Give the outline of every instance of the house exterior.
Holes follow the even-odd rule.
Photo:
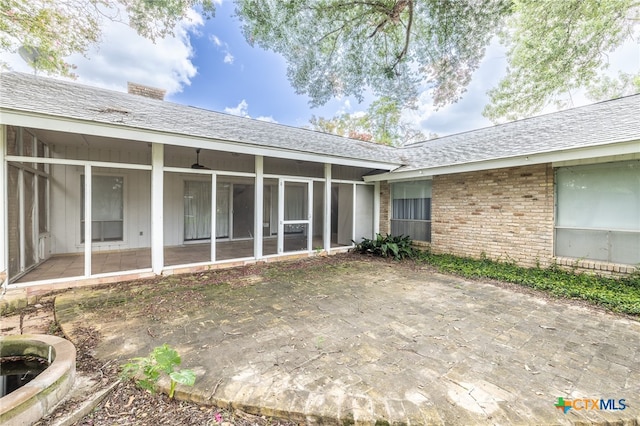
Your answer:
[[[105,282],[344,251],[362,238],[372,238],[377,232],[410,235],[417,243],[439,252],[512,261],[526,266],[558,264],[609,274],[631,273],[640,260],[640,95],[633,96],[394,149],[317,132],[227,115],[163,101],[161,91],[131,84],[129,94],[18,73],[4,73],[0,81],[0,199],[4,200],[0,215],[0,271],[6,272],[9,287],[55,286]]]
[[[396,234],[410,234],[417,240],[427,240],[433,251],[477,258],[484,256],[531,267],[555,264],[584,271],[613,275],[633,272],[640,262],[640,94],[622,98],[415,144],[398,150],[405,163],[401,168],[364,179],[369,182],[379,182],[381,194],[381,231]],[[425,197],[429,206],[417,212],[406,206],[413,197]],[[414,231],[420,211],[430,229],[419,235]]]

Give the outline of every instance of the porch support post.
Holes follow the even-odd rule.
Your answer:
[[[264,198],[263,194],[264,186],[264,161],[263,156],[255,155],[255,189],[254,193],[255,197],[254,208],[254,257],[260,260],[263,256],[263,208]]]
[[[352,184],[352,218],[351,241],[355,241],[356,239],[356,213],[358,208],[357,201],[357,192],[356,183]]]
[[[331,249],[331,214],[332,208],[331,203],[332,169],[331,164],[324,163],[325,188],[324,199],[324,208],[323,239],[323,247],[326,253],[329,254]]]
[[[151,249],[152,271],[156,274],[161,274],[164,266],[164,262],[163,213],[163,199],[164,157],[164,144],[153,143],[151,155],[151,217]]]
[[[211,225],[210,250],[211,262],[216,262],[216,241],[217,219],[217,176],[215,173],[211,175]]]
[[[380,182],[376,181],[374,184],[373,213],[373,237],[380,232]]]
[[[310,253],[313,249],[313,226],[314,222],[313,211],[313,203],[314,199],[313,188],[313,183],[312,181],[307,184],[308,190],[308,205],[307,209],[308,213],[307,220],[308,220],[307,229],[307,248]]]
[[[85,178],[84,181],[84,277],[91,277],[92,262],[91,264],[92,256],[92,166],[87,163],[84,167]]]
[[[40,181],[38,173],[34,173],[33,193],[34,209],[35,214],[33,216],[33,230],[35,253],[34,252],[36,265],[42,260],[39,246],[40,238],[40,230],[41,226],[40,221],[40,209],[44,207],[40,205],[40,199],[39,195],[43,188],[40,188]],[[33,148],[34,156],[37,156],[37,144],[38,140],[36,135],[33,138]],[[36,170],[37,166],[35,166]]]
[[[0,284],[4,289],[8,283],[8,225],[7,221],[8,211],[7,187],[8,183],[8,168],[5,159],[7,146],[6,139],[7,125],[1,125],[0,130],[0,206],[0,234],[2,237],[2,241],[0,241]]]
[[[21,166],[18,171],[18,188],[19,216],[19,264],[20,272],[24,272],[26,263],[25,260],[25,250],[26,252],[25,243],[25,233],[26,229],[25,216],[24,175],[24,170]],[[17,134],[18,148],[20,155],[24,154],[23,128],[19,128]]]

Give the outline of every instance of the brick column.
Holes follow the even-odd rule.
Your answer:
[[[385,235],[390,233],[391,228],[390,224],[391,214],[391,198],[390,183],[386,182],[380,182],[380,222],[380,234]]]

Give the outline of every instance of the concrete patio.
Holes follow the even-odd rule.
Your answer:
[[[141,288],[136,293],[119,291],[118,286],[100,289],[74,289],[56,297],[56,316],[66,334],[73,340],[80,338],[81,326],[93,326],[102,337],[95,354],[99,359],[123,361],[135,356],[144,356],[163,342],[174,346],[182,356],[184,368],[192,368],[198,373],[195,388],[179,388],[177,397],[237,408],[251,413],[292,419],[307,424],[597,424],[638,424],[640,420],[640,322],[559,300],[550,300],[520,290],[433,273],[429,269],[350,256],[336,262],[315,258],[287,265],[253,270],[232,282],[196,287],[191,284],[215,280],[216,271],[196,276],[167,277],[164,286]],[[555,406],[560,396],[566,400],[615,400],[615,408],[624,400],[625,410],[580,409],[581,403],[565,412]]]

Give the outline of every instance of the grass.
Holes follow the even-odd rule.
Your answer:
[[[418,252],[415,261],[431,265],[441,272],[454,274],[469,278],[480,279],[492,279],[521,285],[543,291],[556,297],[584,300],[595,305],[601,306],[614,312],[636,316],[640,316],[640,273],[635,273],[625,278],[611,278],[563,270],[554,264],[548,268],[524,268],[511,263],[493,261],[485,258],[481,259],[464,258],[450,255],[438,255],[427,252]]]

